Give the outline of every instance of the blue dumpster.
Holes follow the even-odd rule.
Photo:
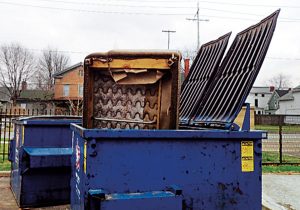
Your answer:
[[[72,153],[72,148],[70,123],[79,123],[82,121],[77,117],[28,117],[26,118],[21,118],[15,121],[14,139],[11,143],[10,159],[12,163],[11,180],[11,188],[18,204],[21,208],[26,207],[35,207],[70,203],[70,184],[71,169],[70,160]]]
[[[261,139],[266,138],[267,134],[260,131],[195,130],[122,130],[100,129],[86,129],[78,125],[70,124],[74,133],[73,140],[72,171],[71,184],[71,204],[72,210],[98,209],[114,210],[153,209],[243,209],[254,210],[261,209],[261,160],[262,156]]]

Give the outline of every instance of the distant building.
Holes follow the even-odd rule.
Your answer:
[[[277,111],[276,110],[276,114],[281,114],[296,115],[300,115],[300,86],[297,86],[291,90],[286,94],[279,98],[279,107]]]
[[[0,87],[0,109],[6,109],[9,105],[10,107],[11,103],[9,93],[6,87]]]
[[[270,98],[275,90],[276,89],[272,86],[268,87],[252,87],[252,88],[246,100],[246,102],[250,103],[251,106],[253,106],[256,114],[266,114],[266,110],[268,110],[268,102]]]
[[[53,99],[53,95],[54,95],[53,91],[39,90],[29,90],[25,89],[20,92],[20,96],[17,98],[16,102],[16,106],[22,108],[20,109],[29,110],[35,109],[41,111],[39,112],[43,114],[45,113],[49,113],[54,111],[54,105],[52,101]]]
[[[55,81],[54,86],[54,99],[57,109],[58,112],[63,111],[61,112],[68,111],[69,111],[76,114],[76,113],[80,107],[81,108],[83,96],[83,73],[84,73],[82,61],[62,71],[55,74],[54,77]]]
[[[276,112],[279,108],[279,99],[285,95],[290,91],[288,90],[275,90],[271,96],[268,102],[268,109],[266,110],[266,114],[275,114]]]

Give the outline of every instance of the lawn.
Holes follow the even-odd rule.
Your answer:
[[[10,169],[10,161],[8,161],[8,158],[6,154],[4,157],[4,161],[3,158],[3,146],[5,145],[1,144],[0,145],[0,171],[9,171]],[[7,155],[8,151],[8,144],[6,144],[5,147],[5,152]]]
[[[268,131],[270,133],[278,133],[279,131],[279,126],[269,125],[255,125],[255,130],[261,130]],[[286,125],[282,126],[282,129],[283,133],[300,133],[300,125]]]
[[[286,163],[282,165],[263,165],[262,167],[263,173],[270,173],[289,172],[295,172],[299,173],[300,171],[300,166],[294,165],[287,165],[290,163],[299,163],[299,165],[300,165],[300,157],[297,157],[289,155],[283,155],[283,163]],[[279,163],[279,153],[273,152],[263,152],[262,159],[262,163]]]
[[[262,162],[265,163],[279,163],[279,153],[277,152],[263,152],[262,158]],[[300,157],[296,157],[291,155],[286,155],[284,154],[282,158],[284,164],[285,163],[299,163],[300,165]]]
[[[4,161],[3,161],[1,156],[0,165],[0,171],[10,171],[11,167],[11,165],[10,161],[6,160],[8,159],[6,157]]]

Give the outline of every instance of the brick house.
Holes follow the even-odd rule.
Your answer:
[[[83,93],[83,66],[82,62],[80,62],[63,70],[63,71],[54,74],[54,99],[56,106],[56,111],[59,115],[62,112],[70,112],[73,114],[81,114]]]

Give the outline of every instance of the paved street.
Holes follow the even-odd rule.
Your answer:
[[[273,207],[272,210],[283,209],[292,210],[296,210],[300,209],[300,175],[282,175],[270,174],[266,174],[264,175],[263,176],[263,191],[264,195],[270,199],[276,204],[272,206],[274,206],[278,205],[282,208],[277,207],[277,208]]]

